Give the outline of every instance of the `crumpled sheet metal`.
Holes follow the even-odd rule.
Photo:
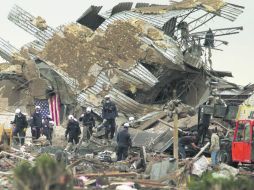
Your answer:
[[[101,72],[98,77],[95,84],[91,87],[87,88],[86,90],[82,91],[79,92],[77,98],[78,102],[83,106],[88,105],[90,105],[96,109],[99,110],[101,104],[100,104],[103,99],[104,95],[109,94],[114,102],[116,103],[118,108],[120,112],[129,113],[142,113],[147,110],[150,110],[147,106],[140,104],[122,93],[118,90],[112,87],[109,80],[105,74],[105,73]],[[69,77],[68,78],[68,74],[62,71],[53,64],[49,62],[44,62],[49,65],[50,65],[51,68],[60,75],[71,88],[71,89],[76,91],[77,87],[77,84],[75,80]],[[105,91],[105,88],[109,88],[107,89]],[[91,99],[91,97],[93,98],[95,99]]]
[[[144,21],[158,28],[162,29],[163,25],[172,18],[175,17],[180,16],[186,12],[185,10],[180,10],[182,11],[171,11],[161,15],[144,15],[130,11],[124,11],[114,15],[110,17],[103,22],[99,28],[103,30],[106,30],[107,26],[111,24],[115,21],[120,20],[125,21],[131,19],[139,19]]]
[[[86,99],[85,96],[90,95],[92,95],[96,97],[102,101],[104,95],[108,94],[110,95],[112,100],[116,103],[118,108],[121,112],[128,113],[143,113],[145,110],[150,109],[147,106],[140,104],[122,93],[118,90],[111,86],[110,82],[106,75],[102,72],[98,77],[95,85],[86,89],[85,92],[86,95],[81,94],[80,93],[79,98],[84,100],[83,101]],[[110,87],[106,90],[105,91],[105,87]]]
[[[152,87],[157,83],[159,82],[157,78],[141,64],[139,63],[138,63],[132,67],[128,72],[128,74],[134,78],[135,78],[145,84],[151,87]]]
[[[220,10],[225,4],[226,3],[222,0],[181,0],[183,1],[173,3],[167,6],[168,5],[161,6],[157,6],[145,7],[134,9],[134,11],[139,13],[146,14],[162,14],[169,11],[176,10],[183,10],[187,9],[198,8],[202,7],[205,10],[209,12],[215,12]]]
[[[163,152],[169,148],[173,143],[173,133],[171,129],[169,129],[162,133],[156,133],[145,131],[131,129],[130,132],[133,146],[140,147],[144,146],[149,150],[154,151]]]
[[[18,49],[11,45],[11,44],[0,37],[0,56],[5,60],[9,62],[12,60],[12,56],[14,53],[18,53],[19,51]]]
[[[32,22],[37,19],[35,17],[20,7],[16,5],[14,5],[9,13],[8,18],[11,21],[23,29],[37,38],[40,42],[45,44],[50,38],[52,38],[54,33],[56,32],[52,27],[48,26],[47,25],[47,29],[43,30],[41,30]]]
[[[227,3],[222,0],[184,0],[180,2],[177,2],[168,6],[163,6],[145,7],[139,8],[132,10],[136,13],[139,13],[145,15],[161,15],[165,14],[170,13],[173,11],[181,11],[195,9],[199,9],[203,10],[207,12],[213,13],[228,20],[233,21],[242,13],[243,13],[243,7],[229,3]]]
[[[147,44],[152,46],[165,57],[171,61],[175,64],[182,66],[183,64],[183,55],[180,49],[173,40],[169,37],[168,38],[168,43],[172,44],[172,48],[167,48],[166,50],[158,46],[150,39],[146,37],[142,37],[141,40]]]

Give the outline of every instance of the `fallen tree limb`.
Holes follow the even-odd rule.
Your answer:
[[[4,151],[2,151],[1,150],[0,155],[8,155],[19,159],[28,161],[29,162],[34,162],[32,161],[31,161],[25,158],[18,156],[14,154],[9,153]]]
[[[9,171],[10,172],[4,172],[0,171],[0,175],[12,175],[14,173]]]
[[[77,160],[69,165],[65,167],[67,168],[65,169],[70,169],[83,162],[87,162],[97,165],[104,167],[107,165],[101,163],[97,163],[93,160],[87,159],[86,157],[82,157],[84,158],[79,158],[81,159]]]
[[[16,149],[12,147],[11,146],[11,150],[16,151],[14,152],[18,152],[25,155],[30,157],[34,159],[36,157],[32,156],[31,155],[31,154],[20,150]]]

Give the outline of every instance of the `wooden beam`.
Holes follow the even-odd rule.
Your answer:
[[[106,177],[137,177],[138,175],[137,173],[133,172],[126,173],[120,172],[106,172],[102,173],[102,172],[100,173],[91,173],[77,174],[76,177],[83,176],[90,178],[92,178],[101,176]]]

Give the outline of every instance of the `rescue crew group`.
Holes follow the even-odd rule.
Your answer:
[[[87,107],[85,111],[81,116],[78,121],[73,115],[68,115],[68,120],[67,127],[65,133],[65,137],[69,144],[73,144],[77,145],[84,140],[89,140],[91,137],[93,132],[93,128],[95,128],[95,115],[90,107]],[[43,134],[52,144],[52,135],[54,123],[49,115],[43,119],[40,111],[40,107],[36,105],[35,111],[31,116],[30,126],[33,140],[37,139]],[[106,95],[103,102],[102,112],[102,116],[103,120],[102,127],[105,127],[105,139],[113,139],[115,132],[116,128],[116,124],[115,120],[118,115],[117,109],[115,103],[111,100],[109,95]],[[128,154],[128,150],[132,145],[131,137],[127,129],[130,127],[130,123],[126,122],[123,126],[123,129],[117,133],[116,139],[117,143],[117,159],[118,161],[127,159]],[[19,143],[19,139],[21,139],[21,145],[24,145],[25,136],[28,123],[25,115],[21,113],[20,109],[16,109],[16,114],[13,122],[14,126],[13,135],[14,139],[16,139],[16,143]],[[186,159],[185,146],[191,146],[195,149],[199,150],[200,149],[195,143],[197,138],[196,134],[192,136],[184,136],[179,139],[179,153],[182,159]],[[215,129],[212,134],[210,150],[212,159],[212,165],[216,165],[218,163],[217,158],[217,154],[220,148],[219,145],[219,138],[217,134],[217,129]],[[79,141],[79,137],[81,134],[81,130],[78,122],[82,122],[83,130],[83,137]],[[128,120],[132,120],[135,118],[131,118]],[[17,137],[19,134],[19,138]]]
[[[46,136],[47,140],[52,144],[52,135],[53,131],[54,123],[51,116],[42,117],[41,110],[40,106],[36,106],[35,111],[31,116],[29,123],[26,117],[21,111],[20,109],[16,109],[15,114],[15,119],[10,123],[14,125],[13,132],[14,143],[24,145],[26,133],[29,124],[31,127],[31,132],[33,141],[36,141],[42,135]],[[68,121],[65,133],[65,137],[69,144],[73,144],[77,145],[84,140],[88,140],[92,137],[93,130],[95,127],[95,115],[92,110],[91,107],[87,107],[84,113],[80,116],[79,121],[72,115],[68,115]],[[116,122],[115,120],[118,115],[117,109],[115,103],[111,99],[109,95],[106,95],[104,98],[102,110],[102,118],[103,120],[102,127],[105,127],[105,139],[113,139],[115,134],[116,126]],[[132,145],[131,138],[127,128],[131,125],[127,122],[123,124],[123,129],[117,133],[116,140],[118,145],[117,148],[117,159],[118,161],[127,159],[128,154],[128,150]],[[81,122],[83,127],[83,135],[81,139],[79,139],[81,132],[79,122]],[[133,120],[133,118],[130,119]]]

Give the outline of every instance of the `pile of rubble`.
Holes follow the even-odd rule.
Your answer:
[[[29,116],[33,110],[34,104],[38,101],[48,102],[52,97],[58,96],[60,101],[58,111],[61,126],[56,127],[52,147],[44,137],[17,149],[3,150],[0,154],[0,176],[12,176],[12,170],[22,159],[34,164],[34,160],[45,152],[57,160],[64,160],[67,169],[72,173],[75,189],[93,188],[126,189],[154,188],[163,189],[183,187],[187,185],[187,179],[189,175],[195,175],[201,177],[207,170],[211,170],[208,157],[209,153],[206,149],[210,140],[210,130],[217,127],[219,136],[224,139],[232,137],[233,121],[237,118],[238,105],[242,103],[253,93],[254,85],[243,87],[226,81],[223,77],[232,76],[231,72],[215,71],[212,67],[211,52],[218,50],[219,45],[229,43],[217,37],[239,33],[242,27],[223,28],[201,31],[202,26],[215,17],[220,17],[226,20],[233,21],[243,12],[243,7],[218,0],[185,0],[164,6],[152,5],[144,3],[137,3],[134,8],[133,3],[121,3],[104,13],[100,11],[102,7],[91,6],[76,22],[56,28],[51,28],[41,16],[36,17],[15,5],[10,12],[8,19],[35,37],[37,39],[24,45],[20,50],[16,48],[8,42],[0,38],[0,56],[8,62],[0,65],[0,123],[9,127],[9,121],[13,119],[13,111],[18,107]],[[135,118],[129,130],[133,144],[127,160],[116,162],[116,144],[115,139],[109,142],[102,140],[105,130],[97,131],[89,142],[83,142],[78,152],[64,150],[66,143],[64,136],[67,115],[72,114],[77,118],[89,105],[96,115],[96,126],[102,126],[101,107],[103,98],[107,93],[115,103],[119,112],[119,116],[117,120],[117,133],[121,128],[122,124],[128,120],[130,116]],[[199,138],[199,145],[203,147],[200,152],[188,148],[188,155],[194,159],[177,160],[173,158],[173,135],[178,130],[180,137],[198,132]],[[240,172],[226,165],[220,163],[218,172],[212,170],[214,176],[228,175],[223,171],[229,170],[236,175]],[[208,132],[200,128],[203,114],[213,115]],[[0,184],[12,190],[10,179],[0,177]]]

